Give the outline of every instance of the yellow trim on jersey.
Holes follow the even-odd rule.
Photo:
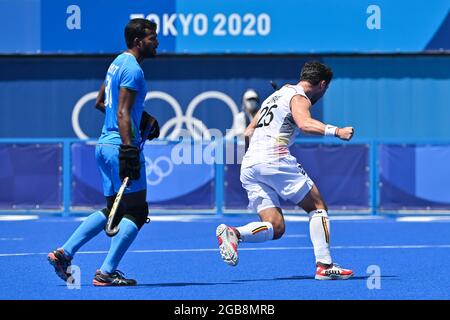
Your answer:
[[[280,136],[278,138],[277,136],[276,143],[279,145],[285,146],[289,144],[290,140],[290,137]]]

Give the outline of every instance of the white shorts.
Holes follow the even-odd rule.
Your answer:
[[[247,192],[249,200],[249,209],[258,212],[271,207],[280,207],[279,197],[297,204],[306,196],[313,187],[314,183],[308,176],[306,172],[292,155],[275,163],[264,163],[253,165],[253,166],[241,169],[240,179],[243,187]]]

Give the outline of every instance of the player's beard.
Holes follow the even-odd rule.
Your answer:
[[[143,54],[144,58],[148,58],[152,57],[156,55],[156,48],[154,47],[147,47],[143,52]]]
[[[313,95],[315,96],[310,97],[311,104],[314,105],[317,101],[321,99],[325,93],[326,92],[322,92],[320,93]]]

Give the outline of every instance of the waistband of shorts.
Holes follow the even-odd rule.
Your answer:
[[[297,162],[297,159],[290,153],[286,153],[288,154],[277,156],[279,157],[275,157],[272,155],[260,155],[259,157],[249,158],[251,157],[246,158],[245,155],[241,164],[241,168],[246,168],[254,166],[260,164],[271,165],[275,165],[288,162],[288,163]]]
[[[121,146],[116,144],[107,143],[99,142],[101,143],[97,143],[96,146],[102,146],[111,147],[118,148]]]

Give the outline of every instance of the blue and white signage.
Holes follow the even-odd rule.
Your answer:
[[[146,0],[138,1],[116,0],[1,0],[0,5],[0,28],[15,32],[3,32],[0,36],[0,53],[84,53],[88,54],[117,53],[124,49],[123,28],[130,18],[141,17],[154,20],[159,24],[160,53],[196,54],[223,53],[255,53],[259,54],[278,53],[391,52],[418,52],[426,50],[450,50],[450,4],[448,0],[434,0],[430,2],[403,0],[325,0],[321,1],[303,0],[207,0]]]

